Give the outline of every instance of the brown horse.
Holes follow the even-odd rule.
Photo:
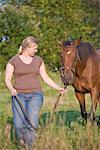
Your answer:
[[[61,55],[61,67],[60,71],[61,73],[61,77],[65,85],[71,85],[73,86],[75,90],[75,94],[79,102],[81,111],[81,114],[84,119],[87,119],[87,115],[85,103],[85,94],[88,93],[91,95],[91,110],[89,116],[90,120],[92,121],[96,119],[96,115],[95,114],[98,101],[100,104],[100,51],[96,52],[96,50],[88,43],[84,43],[79,39],[72,42],[70,41],[60,43],[61,50],[62,48]]]

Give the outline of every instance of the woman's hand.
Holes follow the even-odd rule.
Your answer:
[[[67,90],[63,88],[58,88],[57,90],[62,94],[65,94],[63,93],[67,92]]]
[[[16,89],[13,88],[11,89],[10,90],[12,96],[17,95],[17,93]]]

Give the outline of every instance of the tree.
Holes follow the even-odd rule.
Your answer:
[[[16,52],[20,45],[22,40],[27,36],[31,35],[36,36],[39,40],[40,41],[39,46],[39,52],[37,53],[43,57],[47,65],[54,70],[59,67],[60,64],[59,59],[59,54],[60,50],[58,46],[57,45],[57,41],[60,40],[66,40],[70,35],[74,38],[78,38],[78,37],[82,36],[85,41],[92,42],[94,45],[99,46],[99,23],[98,25],[99,19],[99,13],[95,8],[93,9],[83,1],[81,0],[60,0],[62,1],[56,0],[29,0],[27,1],[23,0],[23,2],[18,2],[14,1],[14,3],[12,3],[5,8],[4,12],[1,12],[0,21],[0,35],[3,36],[5,35],[9,37],[9,41],[4,42],[0,44],[0,53],[7,56],[7,58],[9,58],[16,53]]]

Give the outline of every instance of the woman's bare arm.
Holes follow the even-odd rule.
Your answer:
[[[9,63],[7,63],[5,73],[5,81],[6,85],[10,91],[12,95],[16,95],[17,93],[16,89],[14,89],[12,83],[11,82],[14,70],[14,67]]]
[[[60,92],[62,95],[65,91],[64,88],[60,88],[48,75],[46,71],[46,69],[44,63],[44,61],[40,67],[40,68],[39,72],[42,78],[45,82],[46,83],[50,86],[54,88]]]

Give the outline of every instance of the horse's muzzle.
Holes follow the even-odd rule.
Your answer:
[[[66,85],[72,85],[74,80],[74,73],[71,69],[71,71],[68,70],[65,74],[65,69],[66,68],[62,67],[61,66],[60,71],[61,78],[64,84],[64,85],[68,86]]]

